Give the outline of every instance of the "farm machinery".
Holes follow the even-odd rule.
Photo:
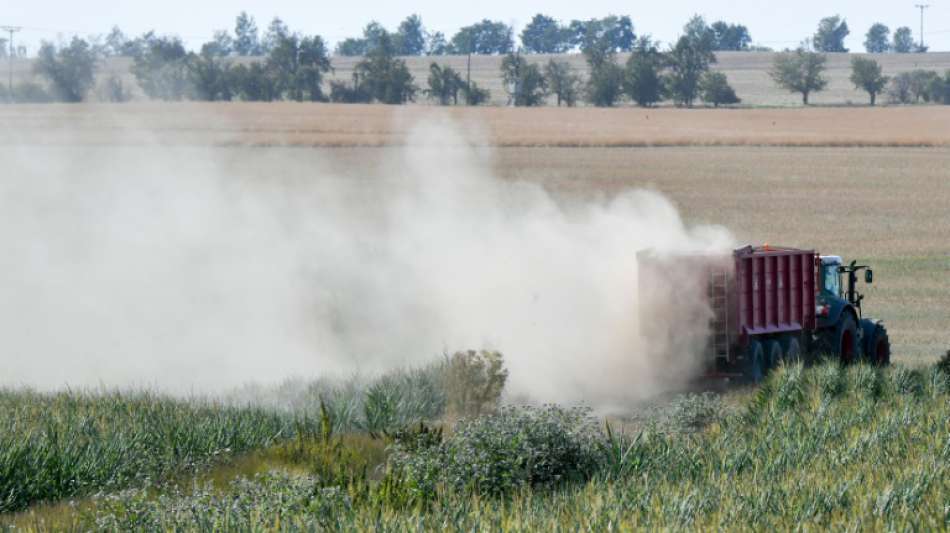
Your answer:
[[[783,362],[808,362],[818,355],[833,356],[848,364],[862,358],[876,365],[888,365],[890,360],[890,344],[887,331],[882,321],[864,316],[862,308],[863,295],[858,292],[857,286],[861,272],[866,284],[873,284],[874,276],[870,267],[852,262],[846,265],[839,256],[821,256],[814,251],[765,245],[761,247],[747,246],[722,255],[662,255],[650,250],[638,254],[641,335],[673,345],[686,334],[683,329],[701,329],[706,375],[712,377],[745,377],[759,382],[768,371]]]

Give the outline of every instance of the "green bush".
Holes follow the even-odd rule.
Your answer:
[[[212,486],[200,487],[188,494],[177,490],[155,497],[145,490],[130,490],[111,495],[97,496],[95,509],[86,516],[86,524],[102,531],[234,531],[311,530],[338,529],[341,521],[352,512],[352,502],[344,491],[336,487],[324,487],[318,478],[295,476],[287,473],[274,472],[250,478],[240,478],[232,482],[226,491],[215,490]]]
[[[566,409],[554,406],[540,407],[506,407],[494,414],[460,421],[451,436],[440,444],[417,448],[411,452],[402,450],[393,456],[393,467],[407,486],[423,495],[434,495],[439,485],[460,492],[497,496],[509,494],[523,487],[552,487],[565,482],[586,481],[592,477],[600,465],[601,437],[587,409]]]

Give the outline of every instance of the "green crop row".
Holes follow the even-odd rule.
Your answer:
[[[399,435],[384,477],[375,481],[364,475],[327,476],[326,460],[307,477],[276,473],[235,481],[226,491],[203,489],[152,496],[138,489],[97,499],[96,508],[76,523],[85,528],[157,530],[258,530],[281,529],[380,530],[599,530],[688,529],[783,530],[796,529],[947,530],[950,522],[950,379],[942,369],[875,368],[861,365],[844,368],[832,363],[808,368],[782,367],[735,408],[721,409],[710,396],[688,397],[635,435],[591,427],[595,421],[574,410],[509,408],[497,413],[463,421],[449,434],[422,429]],[[325,450],[338,449],[325,434]]]

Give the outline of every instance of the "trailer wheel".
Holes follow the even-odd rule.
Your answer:
[[[783,350],[781,344],[778,340],[772,340],[767,343],[766,349],[768,356],[766,360],[766,372],[770,371],[778,367],[783,361]]]
[[[874,331],[873,337],[868,345],[870,349],[866,356],[870,363],[881,367],[890,365],[890,345],[888,333],[883,325],[878,324]]]
[[[756,383],[761,383],[765,375],[766,370],[765,363],[765,353],[762,343],[756,340],[751,340],[746,350],[747,370],[747,374],[751,382]]]
[[[857,336],[857,326],[853,316],[849,313],[844,313],[836,330],[836,336],[837,340],[836,347],[836,352],[841,362],[845,364],[849,364],[854,362],[858,352],[856,344]]]
[[[793,336],[791,336],[786,339],[785,348],[785,356],[784,360],[786,365],[796,365],[801,363],[802,359],[801,347],[798,339]]]

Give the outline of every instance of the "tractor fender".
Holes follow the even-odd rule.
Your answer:
[[[829,302],[829,315],[819,318],[819,328],[836,328],[843,318],[843,313],[850,313],[855,321],[856,324],[859,323],[858,314],[852,305],[842,300],[835,299]]]

